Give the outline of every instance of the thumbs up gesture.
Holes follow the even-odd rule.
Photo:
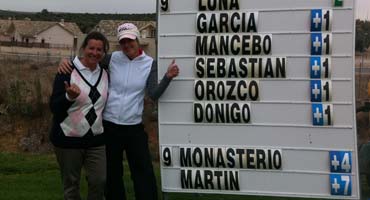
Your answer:
[[[177,64],[176,65],[175,60],[172,60],[172,61],[169,66],[167,71],[166,76],[171,79],[177,76],[178,76],[179,72],[179,68]]]
[[[65,81],[64,83],[66,92],[67,92],[68,97],[72,99],[76,99],[80,94],[81,92],[79,87],[75,84],[69,85],[69,83]]]

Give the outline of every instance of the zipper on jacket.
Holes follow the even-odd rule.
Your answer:
[[[123,93],[122,98],[124,102],[122,102],[120,111],[119,116],[119,121],[123,120],[122,119],[121,117],[123,112],[123,108],[125,107],[124,103],[127,97],[127,92],[128,88],[129,78],[131,74],[131,61],[129,61],[128,64],[127,76],[124,75],[125,79],[124,80],[125,84]]]

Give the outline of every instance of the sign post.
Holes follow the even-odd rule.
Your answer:
[[[359,199],[359,175],[357,161],[354,80],[354,39],[355,31],[354,10],[355,0],[303,0],[158,0],[158,53],[159,75],[165,74],[167,64],[174,58],[180,67],[180,76],[173,81],[159,102],[159,133],[162,187],[163,192],[202,193],[302,197],[337,199]]]

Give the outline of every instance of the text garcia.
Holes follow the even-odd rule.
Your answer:
[[[256,12],[247,13],[243,12],[235,12],[233,13],[199,13],[197,16],[197,29],[198,33],[227,33],[232,32],[237,33],[248,32],[257,32],[258,17],[258,13]]]

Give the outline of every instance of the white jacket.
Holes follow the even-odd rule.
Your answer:
[[[117,51],[112,53],[109,65],[110,82],[109,85],[109,94],[106,106],[103,115],[103,119],[117,124],[124,125],[132,125],[142,123],[142,116],[144,101],[145,89],[147,85],[147,80],[149,76],[153,62],[153,59],[145,54],[144,52],[139,56],[132,60],[131,60],[121,51]]]

